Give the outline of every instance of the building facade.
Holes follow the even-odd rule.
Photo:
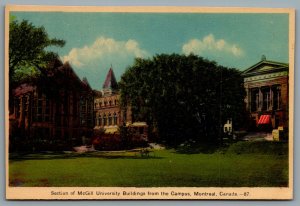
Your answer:
[[[13,104],[10,108],[10,138],[33,140],[37,139],[48,141],[62,141],[70,143],[74,143],[80,141],[83,136],[88,137],[92,135],[93,129],[93,92],[89,84],[86,79],[80,80],[72,68],[68,63],[63,64],[58,60],[54,67],[50,69],[44,74],[44,78],[37,82],[25,83],[18,86],[13,92]]]
[[[121,109],[120,104],[120,95],[117,82],[112,68],[110,68],[106,76],[105,81],[101,90],[95,92],[94,107],[94,114],[95,130],[100,129],[105,129],[106,133],[113,133],[117,132],[119,126],[129,124],[131,123],[131,111],[128,107],[125,111]]]
[[[288,93],[289,81],[288,83],[289,75],[289,65],[284,63],[272,61],[267,60],[264,55],[261,60],[261,61],[247,69],[241,74],[244,78],[244,85],[246,92],[246,97],[245,99],[247,110],[250,114],[252,126],[267,125],[276,130],[279,127],[288,128],[288,100],[289,98]]]

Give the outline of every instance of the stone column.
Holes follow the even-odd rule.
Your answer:
[[[261,87],[259,87],[259,94],[258,107],[258,111],[262,111],[263,103],[263,95],[261,89]]]
[[[270,86],[270,109],[273,110],[273,93],[272,86]]]
[[[246,110],[251,112],[251,92],[249,88],[247,88],[246,91],[246,96],[245,100],[246,106]]]

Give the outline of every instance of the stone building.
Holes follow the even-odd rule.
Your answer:
[[[261,60],[257,63],[244,71],[242,74],[244,78],[244,86],[246,90],[246,96],[245,100],[247,109],[250,113],[251,118],[253,126],[265,125],[269,125],[271,128],[276,129],[279,127],[288,128],[288,101],[289,97],[288,93],[289,89],[289,65],[285,63],[278,62],[267,60],[264,55]]]
[[[117,132],[119,126],[129,124],[131,123],[131,112],[130,108],[126,109],[125,111],[121,109],[120,104],[120,96],[116,79],[112,68],[110,68],[106,76],[106,78],[103,84],[101,91],[96,91],[94,102],[94,118],[95,125],[94,129],[101,129],[101,128],[105,129],[106,133],[113,133]]]
[[[83,136],[88,137],[92,135],[93,127],[93,92],[86,78],[81,81],[72,68],[68,63],[63,64],[57,60],[50,69],[45,70],[44,74],[38,81],[25,83],[18,86],[13,92],[13,103],[10,107],[9,115],[10,125],[10,134],[11,142],[24,140],[57,141],[67,142],[72,144],[81,140]]]

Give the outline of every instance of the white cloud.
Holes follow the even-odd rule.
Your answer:
[[[244,53],[244,51],[236,44],[230,43],[226,41],[223,39],[215,39],[214,35],[213,34],[209,34],[202,39],[192,39],[190,40],[182,46],[182,52],[187,55],[191,53],[202,55],[208,54],[215,55],[219,55],[222,53],[233,55],[236,57],[241,57]]]
[[[93,62],[99,62],[108,58],[112,56],[116,59],[122,58],[120,59],[139,57],[144,57],[148,56],[147,51],[141,49],[137,41],[130,39],[127,41],[118,41],[111,38],[99,37],[94,41],[92,45],[88,46],[86,45],[81,48],[74,48],[70,51],[68,55],[62,57],[63,62],[68,61],[74,66],[78,68],[84,68],[89,65],[93,64]]]
[[[119,41],[112,38],[108,38],[101,36],[94,41],[91,45],[86,45],[80,48],[75,48],[71,49],[67,55],[61,57],[63,62],[69,61],[72,66],[80,78],[86,77],[91,85],[95,89],[101,89],[106,75],[111,65],[112,65],[116,77],[118,81],[121,75],[123,74],[127,66],[133,65],[134,58],[139,57],[146,57],[150,56],[146,50],[141,49],[139,43],[135,40],[131,39],[124,41]]]

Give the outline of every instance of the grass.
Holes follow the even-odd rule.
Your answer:
[[[209,154],[185,154],[179,153],[173,150],[166,150],[156,151],[150,154],[150,157],[142,157],[132,152],[98,152],[82,154],[69,153],[53,154],[49,153],[43,154],[35,154],[19,156],[10,156],[9,175],[10,185],[13,186],[78,186],[90,187],[88,186],[105,187],[109,186],[122,187],[187,187],[253,187],[257,186],[262,187],[274,187],[287,186],[288,182],[288,157],[286,153],[269,153],[247,150],[244,154],[242,148],[249,148],[249,145],[254,143],[242,143],[243,145],[232,145],[233,149],[230,146],[226,152],[217,152]],[[286,147],[286,143],[278,146],[270,145],[271,150],[277,151],[279,147]],[[265,147],[257,146],[263,149]]]

